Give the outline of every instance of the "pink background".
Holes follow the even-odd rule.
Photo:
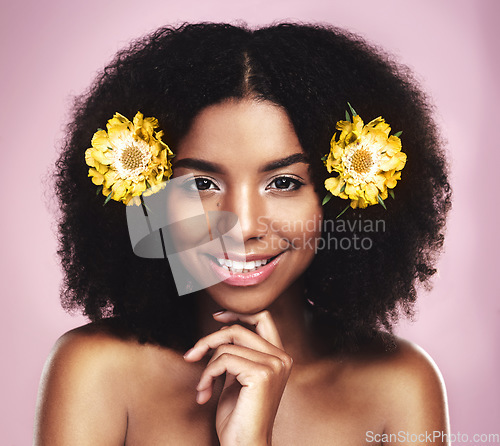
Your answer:
[[[446,252],[440,264],[440,274],[431,293],[421,293],[417,323],[403,323],[397,332],[423,346],[438,363],[447,384],[450,406],[452,433],[500,433],[500,395],[499,374],[500,302],[497,256],[500,252],[497,185],[500,154],[496,132],[499,126],[499,37],[500,1],[429,0],[405,2],[398,0],[371,0],[343,1],[249,0],[241,4],[227,0],[200,3],[190,0],[109,1],[23,0],[16,3],[4,0],[0,19],[1,81],[0,133],[2,182],[1,253],[1,296],[0,443],[9,446],[30,444],[38,382],[44,362],[54,342],[63,332],[84,322],[83,318],[66,315],[58,304],[58,292],[61,276],[57,262],[47,178],[66,121],[71,95],[80,93],[111,56],[131,39],[162,25],[191,21],[233,21],[241,19],[252,25],[266,24],[279,19],[326,22],[348,28],[385,47],[416,72],[423,86],[435,99],[438,120],[448,141],[453,170],[454,207],[449,224]]]

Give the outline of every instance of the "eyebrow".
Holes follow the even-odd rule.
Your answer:
[[[223,169],[221,165],[211,162],[199,159],[191,158],[185,158],[174,162],[173,164],[173,168],[178,168],[182,167],[191,168],[197,170],[209,172],[214,173],[223,173]]]
[[[185,167],[207,172],[220,174],[224,173],[224,169],[220,164],[195,158],[184,158],[174,162],[173,168]],[[297,153],[287,157],[270,162],[263,166],[259,171],[262,172],[267,172],[292,165],[298,163],[308,163],[306,155],[302,153]]]
[[[266,172],[274,170],[292,165],[298,163],[308,163],[306,155],[302,153],[296,153],[285,158],[270,162],[263,167],[260,171],[262,172]]]

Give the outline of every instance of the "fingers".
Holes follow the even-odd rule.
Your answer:
[[[241,322],[255,327],[255,332],[237,324],[223,327],[219,330],[200,339],[184,356],[185,360],[189,362],[196,362],[203,358],[209,350],[215,350],[207,366],[203,372],[197,387],[197,402],[203,404],[211,398],[215,379],[226,372],[226,379],[225,387],[233,384],[236,379],[242,387],[263,382],[271,382],[278,378],[278,382],[286,382],[290,373],[292,365],[292,358],[285,352],[276,326],[269,312],[264,311],[251,315],[225,311],[213,315],[214,319],[222,323]]]
[[[257,334],[278,348],[284,349],[276,326],[269,311],[265,310],[255,314],[243,314],[226,311],[215,313],[213,316],[217,321],[225,323],[240,321],[249,325],[255,326],[256,332]]]
[[[247,381],[248,375],[248,371],[256,368],[256,364],[252,361],[243,357],[232,355],[228,353],[223,353],[218,359],[207,366],[203,372],[199,383],[196,388],[197,392],[197,401],[199,404],[203,404],[209,400],[212,396],[214,380],[219,376],[227,372],[228,376],[233,376],[243,386],[242,382],[248,385]]]
[[[239,325],[233,325],[228,327],[224,327],[220,330],[206,336],[198,341],[184,356],[185,361],[197,361],[204,357],[207,352],[211,349],[215,349],[221,345],[226,344],[232,344],[246,347],[277,356],[284,354],[284,351],[275,346],[257,334]]]
[[[202,374],[196,389],[198,391],[197,398],[198,403],[203,404],[212,397],[213,386],[215,379],[225,373],[227,377],[236,379],[242,387],[246,387],[266,384],[271,385],[272,382],[284,382],[283,378],[287,379],[291,369],[278,357],[249,349],[245,347],[230,345],[223,345],[218,348],[205,369]]]

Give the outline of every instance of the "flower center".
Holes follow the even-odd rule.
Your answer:
[[[362,147],[355,152],[353,154],[350,161],[351,169],[352,169],[359,174],[363,174],[368,172],[373,165],[373,160],[372,155],[369,151]]]
[[[120,158],[120,162],[122,166],[125,170],[133,171],[141,167],[145,167],[145,156],[138,148],[133,146],[129,146],[124,149],[122,153]]]
[[[136,140],[128,135],[123,137],[119,143],[115,144],[116,149],[114,152],[114,166],[117,172],[122,179],[127,179],[133,181],[138,181],[140,176],[144,174],[148,169],[148,165],[152,157],[150,148],[146,142],[141,140]]]
[[[345,168],[345,172],[348,177],[350,177],[354,184],[361,184],[373,181],[379,169],[380,157],[378,153],[378,146],[371,144],[367,145],[358,142],[347,147],[342,159]]]

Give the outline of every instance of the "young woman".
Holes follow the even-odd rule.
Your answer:
[[[63,335],[54,347],[42,377],[35,432],[36,445],[274,445],[447,444],[448,423],[444,385],[435,364],[419,347],[390,334],[399,313],[410,315],[418,284],[427,285],[435,270],[436,255],[442,246],[446,213],[450,205],[450,191],[441,143],[425,97],[406,68],[357,37],[335,28],[286,24],[255,30],[221,24],[201,24],[161,29],[118,54],[75,105],[74,115],[55,173],[60,204],[60,253],[65,274],[62,302],[66,309],[81,309],[93,322]],[[138,204],[147,209],[147,198],[156,195],[166,179],[181,181],[183,193],[167,203],[169,214],[181,213],[190,199],[198,198],[205,213],[224,212],[238,217],[242,243],[224,252],[207,251],[181,261],[196,277],[197,259],[203,257],[217,279],[213,285],[179,293],[168,261],[135,256],[126,219],[127,208]],[[175,243],[193,242],[195,235],[189,224],[178,224],[172,237]]]

